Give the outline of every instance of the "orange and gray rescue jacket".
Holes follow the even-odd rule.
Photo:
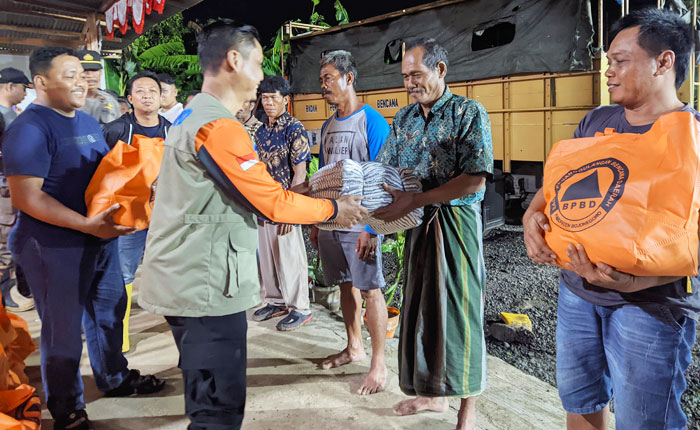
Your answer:
[[[256,255],[258,244],[256,217],[282,223],[309,224],[330,220],[336,216],[337,208],[335,201],[311,198],[284,190],[268,173],[264,164],[258,160],[248,132],[216,98],[206,93],[196,96],[173,124],[167,137],[144,258],[142,279],[138,302],[142,308],[160,315],[193,317],[226,315],[247,310],[261,302]]]

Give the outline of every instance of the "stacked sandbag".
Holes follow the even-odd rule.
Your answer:
[[[376,210],[392,203],[392,196],[383,188],[382,183],[391,188],[409,192],[422,192],[422,186],[419,180],[410,169],[401,169],[375,162],[363,162],[362,165],[364,180],[362,205],[368,209],[371,213]],[[421,224],[423,215],[423,208],[421,207],[399,219],[388,223],[370,216],[367,222],[374,231],[380,234],[389,234],[414,228]]]
[[[376,162],[364,162],[360,163],[350,160],[343,160],[320,169],[310,178],[311,196],[317,198],[337,199],[344,195],[351,195],[364,196],[360,204],[372,212],[392,203],[392,196],[382,188],[382,184],[386,183],[390,187],[403,191],[418,192],[422,190],[420,180],[414,175],[410,169],[399,169]],[[419,208],[400,219],[387,223],[371,217],[361,221],[361,224],[369,224],[374,231],[380,234],[389,234],[416,227],[422,223],[423,209]],[[344,228],[333,222],[316,224],[318,228],[326,230],[336,230]]]
[[[344,195],[362,196],[363,190],[363,171],[360,163],[349,159],[339,161],[335,163],[329,164],[321,168],[310,178],[309,184],[311,188],[310,196],[316,198],[332,199],[336,200]],[[345,228],[336,223],[331,221],[317,224],[317,228],[325,230],[336,230]]]

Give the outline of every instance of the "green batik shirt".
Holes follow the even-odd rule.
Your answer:
[[[479,102],[452,93],[447,86],[442,96],[432,107],[426,119],[418,102],[400,109],[394,118],[389,135],[375,161],[401,168],[411,168],[422,183],[423,191],[428,191],[443,185],[461,174],[493,174],[493,153],[490,121],[487,112]],[[471,205],[483,200],[485,188],[476,192],[445,203],[455,206]]]

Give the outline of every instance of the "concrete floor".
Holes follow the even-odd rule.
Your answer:
[[[423,429],[439,430],[455,429],[458,400],[453,398],[448,413],[424,413],[409,417],[393,416],[392,405],[406,398],[398,389],[396,350],[398,345],[396,338],[388,342],[387,355],[389,378],[384,392],[370,396],[353,395],[369,365],[369,358],[362,362],[327,371],[317,371],[316,364],[320,359],[343,348],[345,344],[345,330],[341,319],[319,305],[313,305],[314,319],[298,331],[283,333],[274,329],[275,320],[261,323],[250,322],[248,334],[248,384],[246,414],[243,428],[247,430],[300,429],[308,430]],[[131,367],[167,379],[165,391],[151,396],[116,399],[103,397],[94,385],[86,350],[81,363],[88,414],[97,429],[185,429],[189,421],[184,416],[183,383],[177,364],[178,356],[169,328],[164,319],[134,307],[131,318],[131,350],[127,355]],[[561,429],[565,427],[565,415],[560,405],[555,388],[518,370],[497,358],[488,356],[488,387],[477,403],[479,430]],[[27,359],[27,372],[33,385],[41,390],[38,351]],[[35,310],[19,314],[28,321],[33,338],[38,341],[40,323]],[[50,430],[54,427],[44,404],[42,428]],[[364,345],[370,351],[368,339]]]

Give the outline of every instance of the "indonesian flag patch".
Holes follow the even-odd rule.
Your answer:
[[[238,157],[237,156],[237,160],[240,166],[243,171],[246,171],[252,167],[256,164],[260,162],[257,158],[257,156],[254,152],[244,156]]]

